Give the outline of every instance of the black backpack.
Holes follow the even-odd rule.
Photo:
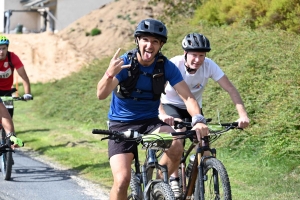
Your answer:
[[[139,100],[143,98],[137,98],[130,96],[133,91],[140,93],[145,92],[136,88],[136,84],[138,79],[141,74],[150,77],[152,77],[152,87],[153,99],[149,99],[155,101],[160,99],[161,93],[165,94],[164,90],[166,81],[165,80],[164,69],[164,65],[166,57],[159,53],[153,73],[153,74],[148,73],[144,72],[141,71],[138,66],[137,53],[138,51],[139,50],[135,49],[127,52],[128,59],[129,59],[131,63],[131,67],[128,68],[128,78],[125,80],[119,83],[119,84],[115,89],[114,91],[116,95],[120,98],[131,98],[135,100]],[[146,100],[150,100],[148,99],[143,99]]]
[[[9,52],[7,52],[8,62],[11,68],[11,69],[13,73],[14,67],[14,66],[12,62],[11,61],[11,52],[7,51]]]

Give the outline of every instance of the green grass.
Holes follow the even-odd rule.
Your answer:
[[[300,199],[300,193],[300,125],[299,121],[300,115],[299,97],[300,93],[300,72],[299,68],[300,58],[300,39],[298,35],[276,30],[259,30],[253,31],[245,28],[241,28],[196,26],[189,25],[189,20],[183,19],[178,24],[169,26],[169,37],[168,42],[163,48],[163,52],[166,56],[171,57],[183,53],[180,45],[183,37],[190,32],[201,32],[210,39],[212,50],[207,56],[211,58],[218,63],[240,92],[251,120],[251,126],[244,131],[235,131],[229,132],[223,136],[214,144],[218,150],[218,158],[223,161],[228,171],[232,185],[233,199]],[[110,99],[99,101],[96,96],[96,86],[109,64],[110,58],[94,62],[77,73],[56,82],[44,84],[36,84],[32,86],[34,101],[25,103],[16,101],[15,115],[14,119],[18,136],[23,139],[28,147],[42,154],[50,157],[66,166],[75,170],[84,177],[109,188],[112,183],[111,174],[107,157],[107,141],[100,141],[101,136],[91,134],[93,128],[106,128],[107,115]],[[217,111],[219,111],[222,122],[237,120],[238,116],[228,94],[211,80],[204,94],[203,106],[205,115],[216,121]]]

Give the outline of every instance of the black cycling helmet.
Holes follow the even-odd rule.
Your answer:
[[[186,51],[193,51],[204,52],[208,52],[212,49],[210,47],[210,43],[209,41],[204,35],[196,33],[192,33],[185,36],[182,42],[182,48]]]
[[[153,19],[145,19],[140,22],[136,28],[135,32],[134,33],[134,37],[137,37],[141,35],[150,35],[155,37],[159,39],[163,42],[166,43],[167,41],[167,29],[166,27],[161,21]]]

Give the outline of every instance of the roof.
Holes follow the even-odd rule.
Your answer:
[[[49,2],[50,4],[51,0],[22,0],[19,2],[24,3],[23,5],[24,7],[33,8],[37,8],[46,7]]]

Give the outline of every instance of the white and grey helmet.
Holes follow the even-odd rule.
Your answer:
[[[204,35],[197,33],[189,33],[191,34],[187,34],[182,41],[182,47],[185,51],[189,52],[187,51],[207,52],[208,52],[212,49],[210,47],[210,43],[208,39]]]

